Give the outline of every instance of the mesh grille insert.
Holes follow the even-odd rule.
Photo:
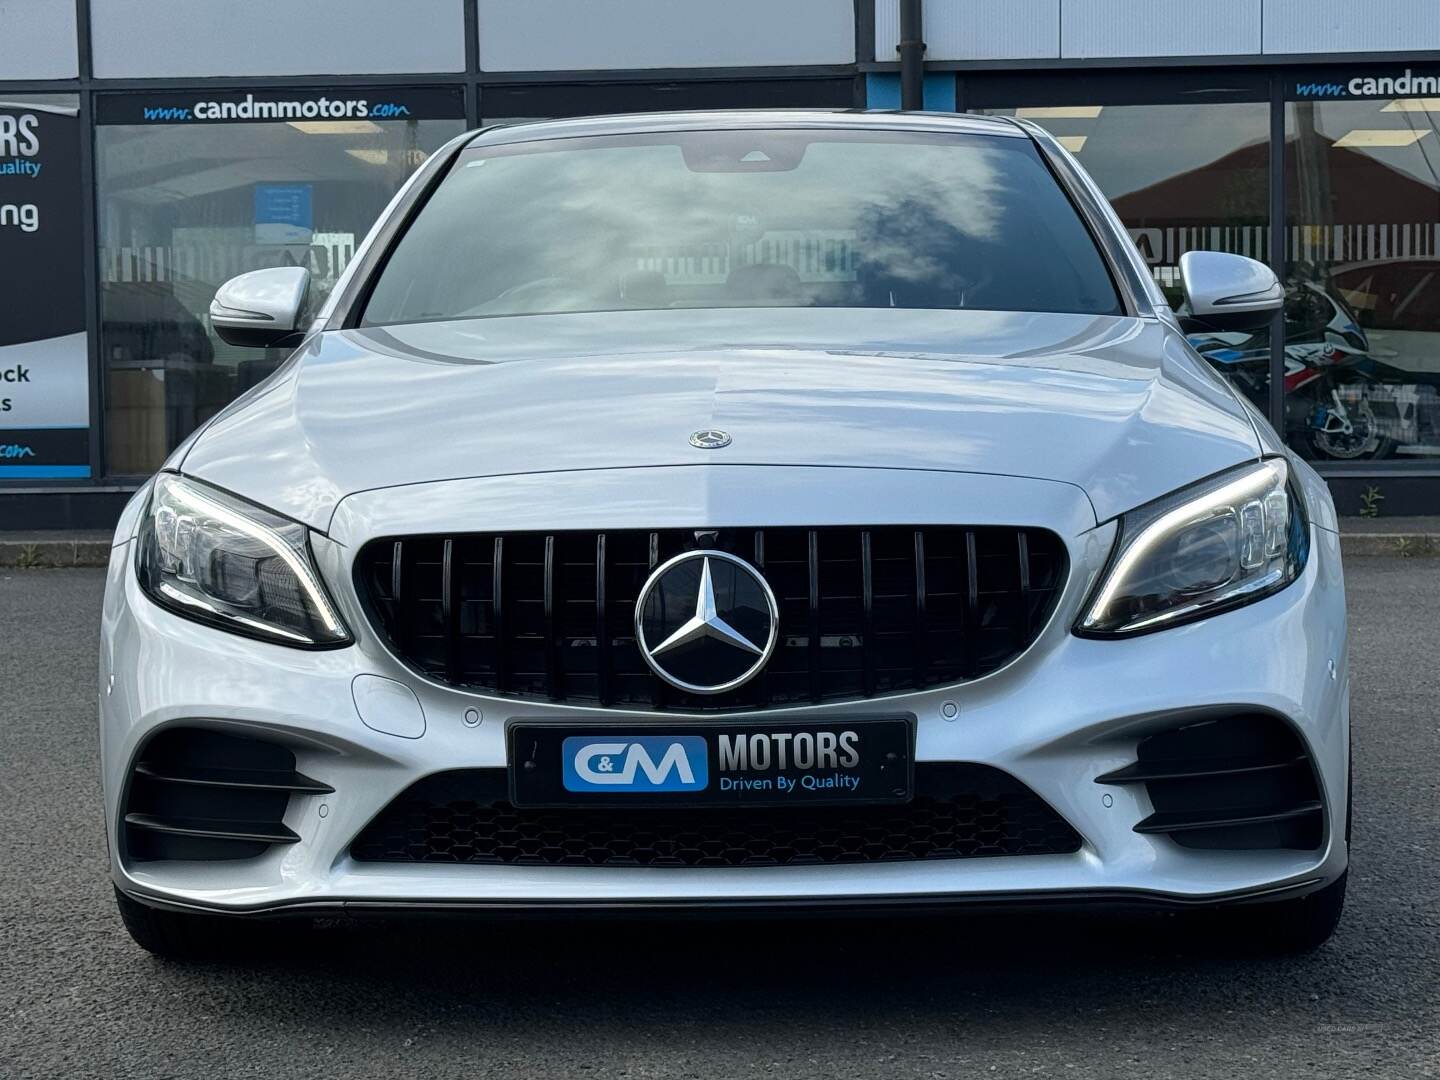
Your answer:
[[[917,764],[915,799],[905,805],[678,809],[520,809],[508,803],[506,771],[499,769],[465,770],[437,774],[418,782],[397,798],[353,842],[350,853],[358,861],[463,863],[595,867],[762,867],[1067,853],[1079,850],[1080,835],[1035,793],[1005,773],[979,764]]]

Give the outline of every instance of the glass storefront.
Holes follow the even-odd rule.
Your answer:
[[[0,348],[46,377],[26,398],[14,391],[0,423],[0,483],[66,482],[124,488],[155,469],[185,436],[277,367],[284,355],[226,347],[208,329],[208,304],[221,283],[246,269],[291,264],[309,267],[318,306],[387,201],[419,164],[469,122],[646,110],[740,107],[846,107],[884,76],[818,69],[800,77],[674,77],[659,81],[433,75],[377,89],[361,76],[296,87],[271,80],[249,91],[202,80],[123,89],[87,77],[75,93],[1,92],[0,183],[0,239],[43,247],[50,262],[11,258],[13,296],[31,286],[66,303],[20,305]],[[1363,66],[964,71],[955,75],[955,101],[962,110],[1023,117],[1049,129],[1076,155],[1109,197],[1167,297],[1180,304],[1178,261],[1189,250],[1227,250],[1269,262],[1287,285],[1279,333],[1194,335],[1195,347],[1282,430],[1288,443],[1333,477],[1431,476],[1440,480],[1440,68]]]
[[[1229,251],[1265,261],[1269,260],[1269,105],[1263,101],[1205,102],[1146,104],[1099,103],[1116,99],[1113,86],[1100,85],[1096,99],[1077,103],[1070,99],[976,111],[1025,118],[1048,130],[1082,163],[1112,203],[1167,297],[1177,307],[1182,299],[1179,278],[1179,257],[1189,250]],[[1268,411],[1272,335],[1264,331],[1254,334],[1198,334],[1191,339],[1196,348],[1263,411]]]
[[[1440,78],[1407,70],[1332,70],[1267,75],[1228,71],[1120,76],[1109,72],[1069,79],[1011,74],[971,78],[968,102],[973,111],[1025,117],[1047,128],[1084,164],[1110,199],[1172,303],[1179,304],[1178,259],[1188,249],[1222,250],[1248,255],[1275,266],[1286,286],[1283,342],[1272,348],[1271,335],[1195,335],[1191,343],[1276,423],[1292,449],[1330,469],[1402,465],[1440,458],[1440,130]],[[1272,216],[1283,196],[1282,251],[1271,251]],[[1283,96],[1284,144],[1277,149],[1270,135]],[[1283,193],[1271,187],[1275,168],[1283,170]],[[1281,389],[1272,404],[1271,380]]]
[[[1287,396],[1286,425],[1295,448],[1320,461],[1440,458],[1440,136],[1435,129],[1440,97],[1396,96],[1354,101],[1293,101],[1286,106],[1287,218],[1289,285],[1304,298],[1311,332],[1301,339],[1287,338],[1285,377]]]
[[[238,273],[274,265],[304,265],[311,270],[311,306],[318,306],[389,199],[426,156],[465,128],[463,119],[388,118],[367,101],[363,117],[355,116],[357,99],[329,101],[313,110],[295,109],[296,119],[248,119],[258,112],[253,96],[249,109],[242,100],[211,123],[174,117],[227,102],[142,106],[136,123],[101,123],[96,141],[101,349],[107,392],[107,463],[112,476],[153,472],[173,447],[237,395],[262,380],[282,362],[286,351],[241,349],[223,344],[208,328],[207,308],[218,286]],[[350,118],[332,119],[346,105]]]

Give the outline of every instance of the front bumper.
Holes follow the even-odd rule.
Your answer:
[[[1344,812],[1348,771],[1348,691],[1343,588],[1337,535],[1314,528],[1311,560],[1300,580],[1274,597],[1197,623],[1125,641],[1084,640],[1068,632],[1114,534],[1056,504],[1043,506],[1044,524],[1061,532],[1071,549],[1072,575],[1051,622],[1032,649],[1005,670],[958,687],[773,713],[787,718],[874,715],[878,705],[917,716],[916,760],[976,762],[1004,770],[1031,788],[1078,831],[1084,842],[1074,854],[770,868],[595,868],[355,862],[350,842],[397,794],[434,771],[505,766],[505,726],[514,717],[622,723],[635,714],[485,697],[448,689],[411,674],[372,637],[344,583],[357,543],[341,526],[316,554],[358,639],[353,648],[309,653],[237,637],[177,617],[148,602],[135,583],[132,544],[118,544],[111,559],[102,633],[100,711],[105,801],[115,883],[138,900],[181,908],[242,913],[390,908],[727,908],[1041,901],[1148,902],[1185,905],[1298,894],[1334,881],[1345,870]],[[1139,739],[1178,721],[1238,711],[1268,712],[1289,720],[1310,750],[1327,810],[1326,839],[1319,850],[1202,851],[1133,830],[1152,811],[1143,787],[1099,786],[1096,777],[1132,763]],[[126,859],[118,818],[129,768],[146,739],[162,728],[182,724],[260,735],[292,748],[298,771],[335,789],[331,794],[292,796],[284,822],[301,840],[240,862],[140,862]],[[425,712],[423,735],[409,738],[370,729],[358,717],[351,685],[358,675],[379,675],[409,685]],[[941,712],[945,702],[959,707],[952,719]],[[963,496],[954,505],[985,505]]]

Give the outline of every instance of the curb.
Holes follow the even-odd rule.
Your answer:
[[[1341,533],[1341,553],[1347,557],[1373,557],[1377,556],[1402,557],[1440,557],[1440,533]]]
[[[0,540],[0,568],[29,569],[91,567],[104,567],[108,564],[111,548],[108,542],[85,540],[50,540],[29,542],[17,540]]]
[[[0,540],[0,567],[9,569],[84,568],[104,567],[108,564],[111,548],[108,542],[89,540],[46,540],[42,541]],[[1347,532],[1341,534],[1341,549],[1344,557],[1440,557],[1440,533],[1422,532],[1392,533],[1363,533]]]

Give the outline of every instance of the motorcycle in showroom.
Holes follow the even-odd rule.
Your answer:
[[[1285,313],[1287,335],[1284,362],[1285,438],[1296,451],[1312,458],[1330,460],[1375,460],[1400,455],[1440,456],[1440,374],[1406,370],[1379,359],[1364,328],[1345,301],[1319,285],[1308,282],[1288,289]],[[1192,334],[1190,343],[1263,411],[1268,408],[1270,349],[1267,335]]]

